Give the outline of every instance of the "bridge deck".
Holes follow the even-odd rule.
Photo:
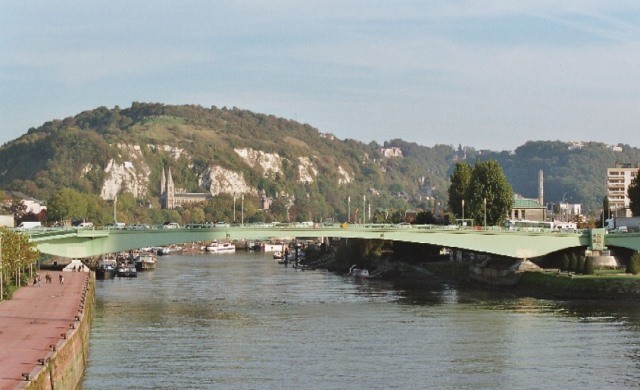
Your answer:
[[[587,247],[592,243],[589,231],[571,233],[543,231],[508,231],[492,228],[486,230],[466,229],[428,225],[351,225],[343,226],[336,224],[330,226],[318,224],[312,227],[298,226],[265,227],[252,225],[215,227],[201,227],[178,229],[110,230],[102,229],[81,229],[38,231],[29,231],[30,239],[35,242],[41,252],[66,257],[88,257],[108,253],[145,247],[194,242],[205,242],[215,240],[257,240],[331,237],[332,238],[353,238],[410,242],[462,249],[518,258],[533,258],[567,248],[578,247]]]

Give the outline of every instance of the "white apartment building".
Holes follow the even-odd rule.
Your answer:
[[[637,165],[616,163],[616,168],[607,168],[607,195],[609,202],[609,206],[612,211],[613,216],[624,217],[632,217],[631,211],[629,208],[630,200],[627,195],[627,190],[632,181],[638,173],[639,168]]]

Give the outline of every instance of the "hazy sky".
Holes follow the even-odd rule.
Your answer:
[[[424,145],[448,144],[495,150],[512,149],[529,140],[600,141],[612,144],[623,143],[640,146],[640,1],[547,0],[499,1],[361,0],[291,1],[287,0],[117,1],[48,1],[0,0],[0,144],[9,141],[50,119],[60,119],[100,106],[129,108],[132,101],[236,107],[297,120],[338,136],[368,142],[401,138]]]

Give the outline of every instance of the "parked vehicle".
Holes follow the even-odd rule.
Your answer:
[[[37,221],[24,221],[20,223],[17,228],[20,229],[30,229],[41,228],[42,226],[41,222]]]
[[[621,231],[623,227],[625,231],[636,231],[640,229],[640,217],[636,216],[637,217],[617,217],[605,220],[606,225],[606,229],[611,231],[612,230]]]
[[[179,224],[175,222],[165,222],[162,227],[164,229],[176,229],[180,228]]]

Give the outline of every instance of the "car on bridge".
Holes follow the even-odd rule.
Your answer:
[[[145,230],[150,229],[150,226],[146,224],[133,224],[135,225],[131,225],[127,228],[130,230]]]
[[[174,222],[165,222],[162,226],[163,229],[176,229],[180,228],[180,225],[178,223]]]

